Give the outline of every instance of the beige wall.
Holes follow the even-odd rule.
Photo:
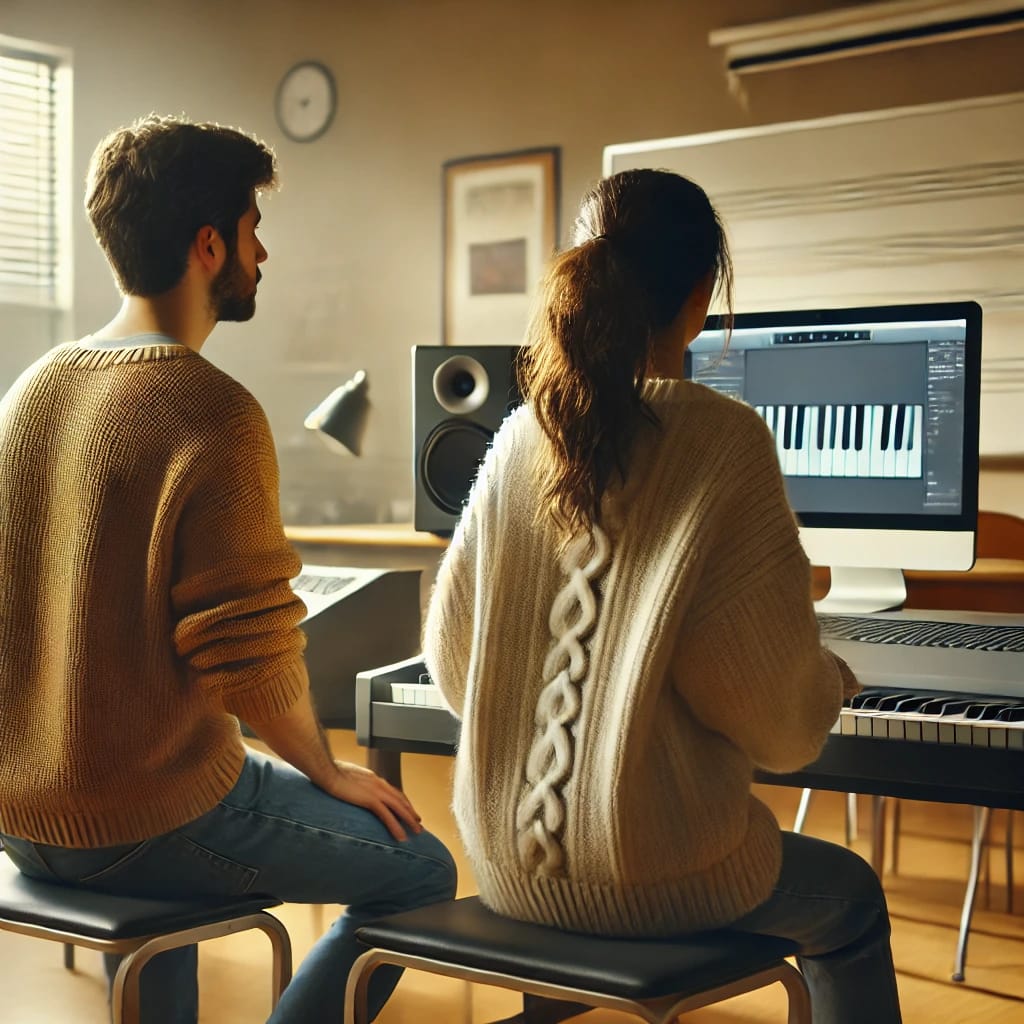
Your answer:
[[[760,75],[750,83],[747,109],[730,94],[718,55],[706,45],[710,29],[844,5],[824,0],[633,0],[520,0],[289,0],[184,0],[141,3],[136,0],[0,0],[0,32],[69,47],[74,51],[74,181],[81,182],[92,147],[107,130],[151,110],[240,125],[276,146],[283,188],[264,202],[264,241],[271,253],[252,324],[220,327],[203,352],[251,387],[267,408],[279,444],[286,516],[297,521],[361,521],[402,513],[411,498],[409,345],[440,342],[441,163],[454,157],[546,145],[562,147],[563,240],[576,198],[599,174],[605,144],[1024,89],[1020,33]],[[304,146],[285,141],[273,119],[274,90],[283,71],[300,59],[321,59],[336,75],[340,99],[337,120],[323,139]],[[301,429],[302,416],[324,393],[362,366],[369,372],[375,412],[362,460],[340,458]],[[75,199],[75,333],[87,332],[110,316],[117,296]],[[1008,509],[1024,515],[1024,488],[1003,473],[992,493]],[[6,348],[16,344],[16,324],[0,310]]]

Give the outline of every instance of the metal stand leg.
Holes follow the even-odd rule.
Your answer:
[[[401,751],[379,749],[371,746],[366,753],[366,766],[400,790],[402,787],[401,764]]]
[[[955,965],[952,981],[963,982],[964,976],[967,944],[980,870],[985,835],[988,827],[990,812],[988,807],[975,807],[970,872],[961,917]]]
[[[63,948],[64,958],[64,967],[68,970],[74,970],[75,966],[75,946],[69,943],[65,943]]]
[[[846,845],[849,846],[858,838],[858,806],[856,793],[847,793],[846,798],[845,829],[845,837]]]
[[[1013,810],[1008,810],[1005,829],[1006,833],[1005,842],[1006,890],[1006,912],[1010,914],[1014,913],[1014,853],[1013,830],[1014,814]]]
[[[805,787],[802,791],[792,830],[795,833],[801,833],[804,827],[813,794],[813,790]]]
[[[876,795],[872,797],[872,812],[873,816],[872,829],[871,863],[879,878],[883,878],[885,854],[885,834],[886,824],[885,819],[886,805],[884,796]]]
[[[899,853],[901,829],[901,812],[902,802],[898,799],[893,800],[892,823],[891,856],[891,871],[893,875],[897,875],[899,871]]]

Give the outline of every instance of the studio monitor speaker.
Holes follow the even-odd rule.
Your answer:
[[[442,535],[451,534],[492,437],[509,410],[520,403],[520,397],[515,375],[515,358],[520,346],[413,346],[413,386],[414,528]]]

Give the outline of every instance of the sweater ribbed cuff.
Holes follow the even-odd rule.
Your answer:
[[[246,722],[264,721],[278,716],[288,711],[309,688],[308,674],[304,660],[298,659],[271,677],[260,681],[258,685],[239,691],[233,691],[224,695],[223,702],[225,709]]]

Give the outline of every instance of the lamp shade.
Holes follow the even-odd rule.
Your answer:
[[[340,445],[352,454],[361,455],[361,447],[370,409],[367,374],[360,369],[348,382],[336,388],[307,415],[303,425],[308,429],[316,431],[326,440]]]

